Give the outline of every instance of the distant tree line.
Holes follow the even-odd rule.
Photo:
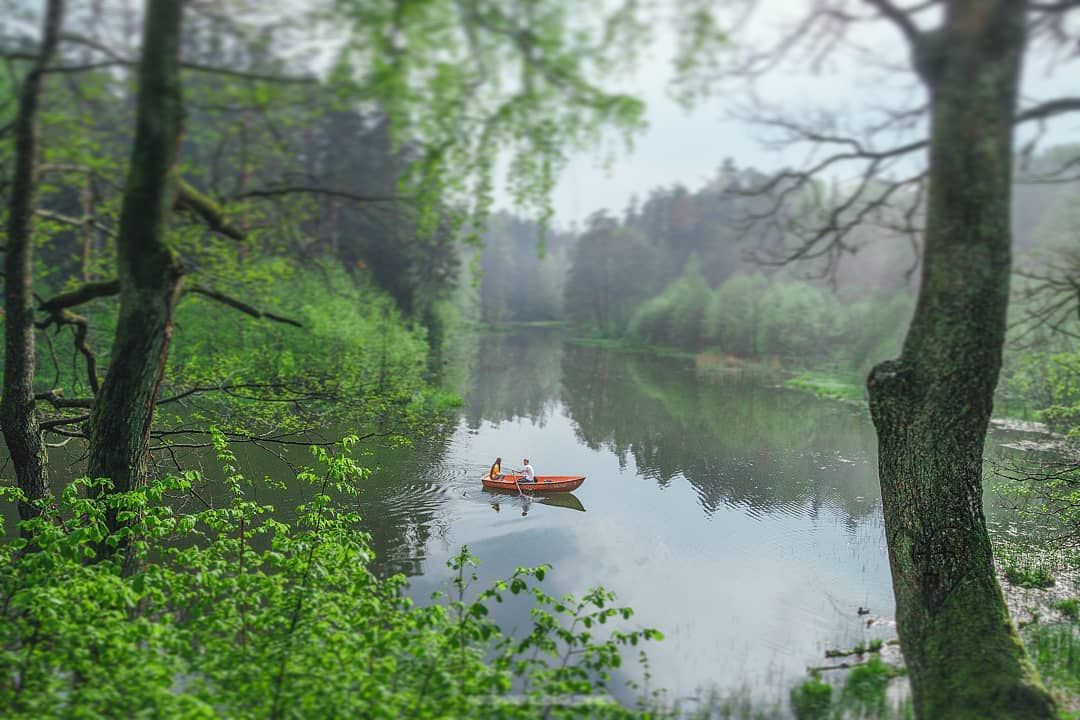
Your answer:
[[[919,251],[889,225],[886,214],[851,231],[853,249],[833,268],[811,262],[789,266],[771,262],[770,251],[784,247],[785,239],[775,225],[748,221],[763,211],[770,199],[750,191],[771,179],[764,173],[726,160],[713,179],[694,192],[682,186],[654,189],[644,202],[633,201],[620,218],[601,211],[590,216],[580,230],[543,232],[536,223],[503,212],[492,219],[484,238],[480,299],[482,320],[491,322],[564,319],[591,333],[695,351],[710,349],[744,357],[776,356],[806,364],[831,364],[842,370],[864,376],[876,359],[897,353],[914,304],[914,283],[919,260]],[[1068,184],[1037,183],[1038,178],[1075,157],[1074,147],[1054,147],[1026,160],[1014,190],[1016,248],[1024,258],[1038,258],[1067,240],[1075,226]],[[825,208],[843,201],[842,189],[819,184],[790,205],[813,221]],[[1024,378],[1046,363],[1026,360]]]

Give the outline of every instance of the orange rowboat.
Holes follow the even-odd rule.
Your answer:
[[[489,489],[517,491],[519,486],[523,491],[534,492],[569,492],[578,488],[585,480],[585,476],[536,476],[536,482],[528,483],[524,482],[523,476],[508,474],[497,480],[492,480],[489,475],[484,475],[482,479],[483,486]]]

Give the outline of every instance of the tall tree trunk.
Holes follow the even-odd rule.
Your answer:
[[[7,229],[5,265],[5,360],[2,396],[0,400],[0,425],[14,466],[17,482],[28,501],[19,504],[20,518],[27,519],[39,515],[41,511],[30,503],[48,496],[46,452],[36,412],[34,384],[36,358],[33,298],[33,226],[38,170],[38,116],[45,74],[56,53],[64,9],[63,0],[49,0],[45,14],[40,51],[22,84],[14,127],[15,163]]]
[[[183,276],[182,264],[165,239],[176,192],[175,164],[179,150],[183,116],[179,72],[179,45],[182,15],[182,0],[147,0],[139,71],[135,137],[117,235],[117,258],[120,293],[119,317],[111,351],[110,365],[90,417],[89,476],[111,478],[117,493],[133,489],[145,480],[149,433],[172,334],[174,312]],[[117,528],[116,518],[110,518],[110,526]]]
[[[918,718],[1022,719],[1055,717],[1053,700],[1039,681],[1015,630],[997,580],[982,505],[982,454],[1001,362],[1010,276],[1010,191],[1012,179],[1013,125],[1025,38],[1025,4],[1011,0],[948,0],[943,27],[916,45],[915,61],[931,97],[930,174],[922,280],[916,309],[900,358],[874,367],[868,379],[870,406],[879,441],[879,471],[901,646],[908,665]]]

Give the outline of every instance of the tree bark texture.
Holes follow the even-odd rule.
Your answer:
[[[40,515],[40,510],[33,503],[48,496],[46,451],[36,412],[34,384],[36,358],[33,297],[33,224],[37,186],[39,145],[38,118],[43,84],[48,68],[56,53],[64,11],[64,0],[49,0],[45,13],[40,51],[22,83],[14,125],[15,159],[7,227],[7,246],[4,264],[5,280],[5,360],[2,396],[0,400],[0,424],[13,464],[18,485],[28,500],[19,504],[20,518],[26,519]]]
[[[1011,267],[1010,206],[1014,120],[1022,56],[1025,49],[1025,8],[1014,0],[948,0],[942,28],[924,36],[914,47],[915,65],[929,91],[931,103],[930,173],[922,279],[916,308],[900,358],[874,367],[868,379],[870,407],[879,442],[879,471],[901,646],[908,665],[917,717],[925,719],[1055,718],[1054,700],[1042,686],[1013,625],[997,579],[982,506],[982,454],[1001,363]]]
[[[177,190],[176,166],[183,118],[179,71],[179,45],[182,20],[182,0],[149,0],[146,4],[141,61],[139,66],[135,137],[116,240],[120,305],[109,368],[91,413],[88,470],[91,477],[111,479],[117,493],[134,489],[145,481],[149,434],[173,328],[174,312],[184,274],[181,262],[167,242],[167,227]],[[109,518],[114,530],[118,525],[115,518]]]

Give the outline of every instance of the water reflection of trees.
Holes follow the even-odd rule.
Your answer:
[[[477,339],[476,356],[469,385],[465,393],[465,413],[468,426],[474,429],[479,427],[482,421],[500,422],[517,418],[525,418],[542,425],[554,407],[560,393],[561,358],[563,349],[561,331],[556,328],[534,328],[520,331],[486,334]]]
[[[411,446],[370,445],[358,451],[360,464],[373,471],[359,483],[359,497],[340,495],[336,498],[360,514],[362,528],[371,535],[376,557],[371,569],[382,576],[400,572],[410,576],[422,574],[426,544],[447,531],[445,481],[437,473],[446,472],[445,460],[454,427],[448,426],[435,429],[432,435]],[[251,482],[247,490],[257,501],[275,507],[275,517],[291,519],[298,505],[310,501],[314,491],[312,485],[295,480],[295,471],[312,464],[311,452],[305,447],[291,446],[269,453],[250,445],[234,446],[242,473]],[[221,505],[230,501],[221,469],[211,457],[190,458],[191,467],[201,467],[205,482],[201,496],[210,503]],[[343,430],[332,434],[338,437],[347,433]]]
[[[706,382],[695,373],[693,363],[673,358],[614,353],[592,348],[567,346],[562,359],[563,402],[575,422],[580,439],[592,448],[607,447],[623,460],[632,455],[639,472],[665,486],[678,476],[684,476],[695,490],[706,513],[710,514],[723,505],[742,505],[761,512],[783,510],[815,513],[824,503],[842,508],[851,520],[872,513],[878,493],[874,469],[865,461],[873,445],[872,429],[864,416],[846,407],[757,382]]]

